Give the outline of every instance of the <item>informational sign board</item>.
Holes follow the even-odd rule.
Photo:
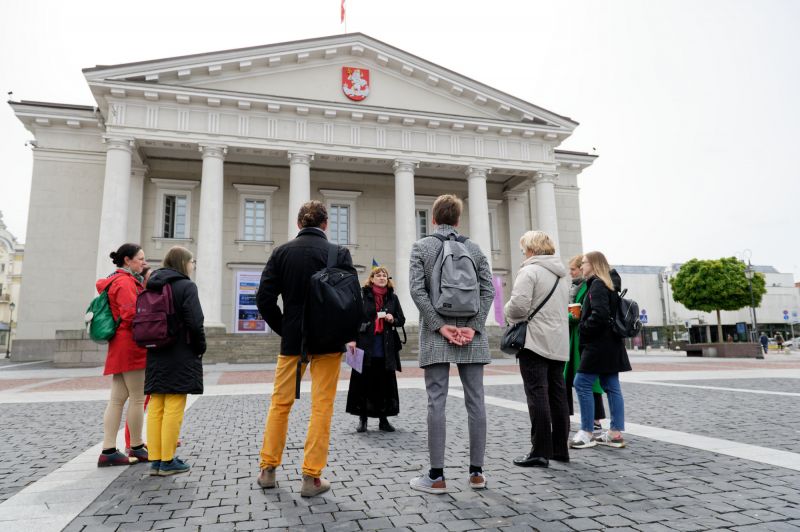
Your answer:
[[[256,306],[256,295],[260,281],[261,272],[257,271],[237,271],[236,276],[236,280],[235,329],[235,333],[247,333],[251,334],[256,333],[269,333],[270,329],[262,318]]]

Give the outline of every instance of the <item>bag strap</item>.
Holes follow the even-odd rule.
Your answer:
[[[554,292],[560,282],[560,278],[557,277],[556,281],[548,294],[532,313],[528,316],[527,320],[529,323],[532,319],[547,302],[550,298]]]
[[[302,375],[302,365],[308,362],[308,357],[306,341],[305,323],[306,307],[309,288],[307,284],[304,299],[303,309],[301,317],[301,354],[297,364],[296,373],[296,389],[295,398],[299,400]],[[326,264],[326,268],[332,268],[336,266],[338,262],[338,257],[339,245],[329,242]]]

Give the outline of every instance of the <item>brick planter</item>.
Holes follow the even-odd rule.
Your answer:
[[[716,357],[721,358],[758,358],[762,353],[760,344],[756,343],[751,343],[739,342],[731,343],[707,343],[685,344],[685,349],[688,356]]]

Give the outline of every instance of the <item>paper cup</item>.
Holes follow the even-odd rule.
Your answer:
[[[581,311],[582,305],[579,303],[575,303],[568,305],[568,310],[571,315],[576,319],[580,319],[581,315]]]

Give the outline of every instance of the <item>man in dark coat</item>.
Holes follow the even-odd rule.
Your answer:
[[[263,272],[256,300],[258,308],[272,330],[281,336],[281,350],[275,371],[274,387],[260,455],[260,473],[257,483],[264,488],[276,487],[275,469],[281,463],[288,427],[288,419],[295,397],[295,373],[301,350],[303,309],[310,279],[313,274],[326,267],[329,245],[325,234],[328,218],[325,206],[319,200],[304,203],[299,212],[297,223],[300,230],[296,238],[274,250]],[[331,420],[344,345],[314,345],[310,343],[308,347],[312,376],[311,416],[304,451],[303,476],[300,496],[311,497],[327,491],[331,484],[320,475],[327,462]],[[349,251],[339,246],[337,267],[355,273]],[[278,295],[282,298],[283,310],[277,304]],[[303,373],[308,364],[301,367]]]

